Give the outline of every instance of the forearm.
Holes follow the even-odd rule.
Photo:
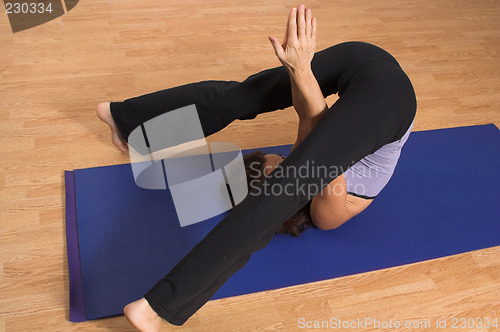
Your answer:
[[[301,72],[289,72],[290,79],[291,81],[293,105],[299,117],[299,122],[297,138],[292,150],[293,151],[314,127],[319,121],[328,107],[318,83],[311,70],[309,69]]]

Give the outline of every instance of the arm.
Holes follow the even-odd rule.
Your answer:
[[[292,148],[292,151],[296,148],[315,126],[328,108],[328,107],[317,82],[311,70],[306,70],[302,72],[290,74],[293,103],[299,117],[299,122],[297,139]],[[313,198],[310,210],[312,220],[316,227],[325,230],[336,228],[343,224],[353,216],[347,205],[347,193],[346,182],[344,176],[340,175],[323,189],[320,194]]]
[[[311,69],[311,62],[314,55],[316,43],[316,20],[312,17],[311,10],[301,5],[296,9],[294,7],[289,13],[284,40],[281,46],[276,37],[269,36],[277,57],[287,70],[291,80],[293,104],[299,118],[298,135],[292,151],[296,148],[318,122],[328,108],[318,83]]]
[[[309,133],[319,121],[323,115],[328,110],[328,106],[322,94],[317,81],[314,76],[311,70],[298,73],[290,74],[292,89],[292,95],[294,107],[299,117],[299,121],[297,138],[292,148],[292,152],[296,148]]]
[[[318,83],[311,69],[310,64],[314,55],[316,32],[316,22],[309,9],[304,10],[304,6],[299,6],[298,10],[292,9],[289,14],[284,41],[281,46],[275,37],[269,37],[278,58],[286,68],[291,81],[293,105],[299,117],[299,122],[297,138],[292,151],[298,146],[320,120],[329,108],[324,98]],[[367,204],[348,199],[345,179],[342,174],[325,186],[321,193],[313,198],[311,208],[311,216],[317,228],[326,229],[336,228],[366,208]]]

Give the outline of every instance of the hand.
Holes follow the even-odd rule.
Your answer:
[[[291,8],[289,15],[284,40],[281,45],[277,38],[272,36],[268,37],[271,42],[277,56],[280,61],[290,73],[300,72],[306,70],[310,70],[310,64],[314,55],[316,44],[316,19],[312,17],[311,10],[304,7],[304,5],[299,5],[298,8]]]

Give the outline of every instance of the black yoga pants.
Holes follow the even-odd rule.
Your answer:
[[[303,190],[292,190],[312,184],[323,187],[340,174],[318,174],[314,177],[294,178],[290,176],[273,176],[280,167],[335,167],[340,170],[346,170],[355,163],[387,144],[402,138],[414,119],[416,111],[416,100],[413,88],[407,76],[393,57],[381,48],[363,42],[348,42],[330,47],[315,54],[311,67],[324,96],[339,93],[339,98],[302,142],[260,185],[270,188],[279,186],[295,194],[285,195],[262,190],[260,195],[249,195],[239,204],[161,280],[145,296],[150,305],[162,318],[175,325],[181,325],[212,297],[221,286],[236,272],[244,266],[254,252],[267,246],[275,233],[276,228],[315,196]],[[130,132],[146,121],[166,112],[195,103],[206,137],[222,129],[236,119],[252,119],[261,113],[292,107],[291,83],[285,67],[276,67],[250,76],[242,82],[234,81],[206,81],[184,85],[111,104],[111,113],[122,136],[127,140]]]

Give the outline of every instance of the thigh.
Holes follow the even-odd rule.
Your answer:
[[[342,94],[344,90],[348,88],[352,79],[366,64],[379,61],[388,61],[397,64],[397,61],[386,51],[374,45],[362,42],[347,42],[329,47],[316,53],[311,64],[312,70],[322,90],[325,97],[329,95],[337,93]]]

